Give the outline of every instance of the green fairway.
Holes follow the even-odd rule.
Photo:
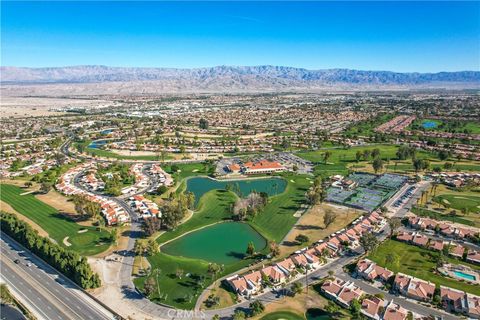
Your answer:
[[[443,132],[461,133],[476,134],[480,134],[480,126],[478,122],[472,121],[464,121],[444,119],[440,120],[434,119],[416,119],[409,127],[409,129],[416,130],[436,131]]]
[[[203,175],[203,176],[211,174],[214,170],[214,167],[212,165],[208,165],[204,163],[188,163],[186,164],[165,165],[161,167],[168,173],[171,174],[175,181],[175,182],[183,184],[178,188],[179,193],[185,191],[186,185],[185,178],[191,177]],[[173,172],[172,168],[178,169],[178,171]]]
[[[453,194],[443,194],[433,198],[434,201],[444,206],[446,205],[450,208],[456,209],[461,211],[465,209],[472,213],[480,213],[480,196],[461,195]]]
[[[396,273],[401,272],[424,280],[433,282],[437,285],[442,285],[461,290],[480,296],[480,286],[472,285],[462,282],[434,273],[436,266],[436,258],[439,253],[423,248],[407,244],[394,240],[387,240],[380,245],[377,249],[367,257],[382,266],[386,267]],[[478,271],[480,270],[480,266],[467,263],[457,259],[446,257],[445,258],[449,263],[466,265]],[[390,253],[398,254],[400,263],[395,264],[386,263],[386,256]]]
[[[54,240],[60,245],[64,246],[63,240],[68,237],[68,242],[72,244],[68,248],[77,252],[82,255],[94,255],[104,251],[110,246],[110,242],[109,233],[105,231],[97,231],[95,227],[84,227],[63,216],[54,208],[39,200],[32,194],[20,195],[26,191],[14,185],[0,184],[0,190],[1,200],[6,202],[15,210],[36,223],[49,234],[50,238]],[[86,232],[80,233],[78,232],[85,228]]]
[[[385,160],[392,160],[396,158],[396,153],[398,146],[394,145],[382,144],[380,145],[364,146],[348,148],[349,149],[340,148],[302,152],[298,153],[297,155],[307,160],[312,161],[315,165],[315,174],[325,177],[337,174],[345,175],[348,173],[347,164],[356,164],[356,158],[355,158],[357,151],[363,152],[365,150],[372,150],[376,148],[380,149],[380,157]],[[326,164],[325,164],[323,156],[327,151],[331,152],[331,155]],[[364,164],[364,161],[359,162]]]
[[[176,239],[161,247],[161,251],[166,254],[204,260],[226,265],[237,262],[246,257],[246,250],[249,243],[253,243],[255,250],[262,251],[266,246],[266,239],[264,238],[250,226],[246,223],[236,222],[219,223],[197,230]]]
[[[279,312],[274,312],[266,315],[260,318],[260,320],[304,320],[305,318],[304,316],[288,311],[277,311]]]
[[[306,175],[299,175],[291,173],[285,173],[281,175],[287,182],[287,185],[283,193],[270,197],[268,203],[262,211],[257,214],[251,223],[262,235],[271,240],[275,240],[278,244],[291,229],[297,220],[293,215],[299,209],[301,205],[305,203],[305,193],[311,185],[310,181]]]

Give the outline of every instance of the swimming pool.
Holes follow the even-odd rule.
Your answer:
[[[434,121],[424,121],[422,124],[423,128],[428,129],[436,128],[437,127],[437,123]]]
[[[454,274],[458,277],[463,278],[470,281],[475,281],[476,279],[477,278],[473,275],[461,272],[462,271],[453,271]]]

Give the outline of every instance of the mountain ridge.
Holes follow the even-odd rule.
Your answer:
[[[462,71],[429,73],[411,72],[405,73],[389,71],[375,71],[335,68],[313,70],[302,68],[266,65],[256,66],[221,66],[201,68],[157,68],[135,67],[112,67],[101,65],[80,65],[78,66],[33,68],[4,66],[0,67],[2,83],[80,83],[113,82],[173,80],[185,80],[201,82],[210,81],[220,81],[227,78],[243,82],[250,82],[254,85],[254,81],[271,81],[273,85],[275,82],[292,81],[297,85],[305,85],[318,83],[385,84],[401,85],[406,84],[423,84],[439,82],[471,83],[480,82],[480,71]]]

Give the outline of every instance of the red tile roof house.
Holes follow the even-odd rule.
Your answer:
[[[385,301],[377,297],[374,296],[369,298],[365,298],[362,302],[361,308],[361,312],[369,318],[377,320],[380,320],[383,312],[384,304],[385,306]]]
[[[467,314],[470,317],[480,319],[480,297],[471,294],[467,294],[468,309]]]
[[[342,289],[346,282],[337,278],[333,278],[335,279],[329,279],[324,282],[321,287],[322,292],[324,292],[326,296],[333,300],[336,300],[338,295]]]
[[[246,297],[249,297],[257,292],[259,288],[258,288],[250,283],[243,277],[241,277],[237,275],[231,277],[226,279],[227,283],[229,283],[233,290],[238,294],[242,295]]]
[[[415,234],[412,240],[412,243],[415,245],[423,247],[426,247],[429,240],[430,239],[426,236],[421,234]]]
[[[411,278],[411,277],[402,273],[397,273],[395,277],[393,287],[394,291],[395,291],[404,295],[405,295],[408,289],[408,286],[410,282]]]
[[[443,235],[447,237],[453,237],[455,234],[455,228],[452,227],[446,224],[442,223],[440,225],[439,223],[440,233]]]
[[[444,246],[444,241],[442,240],[432,240],[430,243],[429,248],[436,251],[440,251],[443,250]]]
[[[345,285],[344,285],[337,298],[337,302],[341,305],[347,308],[349,307],[351,302],[355,299],[359,301],[364,294],[365,294],[364,291],[359,288],[352,283],[350,282]]]
[[[280,284],[286,282],[287,278],[287,274],[286,274],[279,268],[275,266],[269,266],[262,269],[261,268],[261,273],[265,276],[269,278],[271,282],[275,285]]]
[[[450,246],[449,255],[459,258],[462,258],[464,253],[465,249],[464,247],[458,244],[456,244],[452,242],[450,242]]]
[[[315,269],[319,267],[320,263],[318,257],[309,254],[305,252],[306,253],[300,253],[296,254],[291,257],[292,261],[299,267],[305,269]]]
[[[260,271],[251,271],[253,272],[244,275],[243,277],[253,286],[257,288],[257,290],[260,290],[262,283],[262,275]]]
[[[416,300],[423,301],[431,301],[433,297],[435,289],[435,285],[433,283],[429,282],[416,278],[412,278],[408,286],[406,296]]]
[[[411,242],[413,240],[414,234],[415,233],[407,232],[399,232],[396,237],[396,238],[398,241],[407,242]]]
[[[356,268],[358,275],[367,280],[371,281],[378,280],[384,283],[388,281],[388,280],[394,273],[387,269],[379,266],[375,263],[367,259],[363,259],[358,262]]]
[[[289,258],[286,259],[276,264],[276,265],[278,268],[289,276],[293,273],[295,273],[296,268],[294,262]]]
[[[441,301],[444,307],[447,311],[451,311],[461,313],[468,313],[468,301],[466,297],[466,294],[462,291],[442,286],[441,285],[440,290]]]
[[[330,257],[334,257],[336,254],[336,253],[335,249],[331,248],[326,242],[323,242],[319,244],[316,244],[313,248],[318,256],[326,255]]]
[[[383,318],[385,320],[404,320],[407,318],[408,314],[408,310],[405,309],[399,305],[393,302],[393,300],[392,299],[386,306]]]
[[[468,262],[472,262],[478,264],[480,264],[480,252],[473,250],[469,250],[467,255],[466,259]]]

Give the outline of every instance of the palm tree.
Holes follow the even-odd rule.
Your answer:
[[[158,268],[153,270],[153,275],[155,276],[156,280],[157,287],[159,299],[161,298],[160,288],[158,278],[162,271],[160,271],[162,270]]]

